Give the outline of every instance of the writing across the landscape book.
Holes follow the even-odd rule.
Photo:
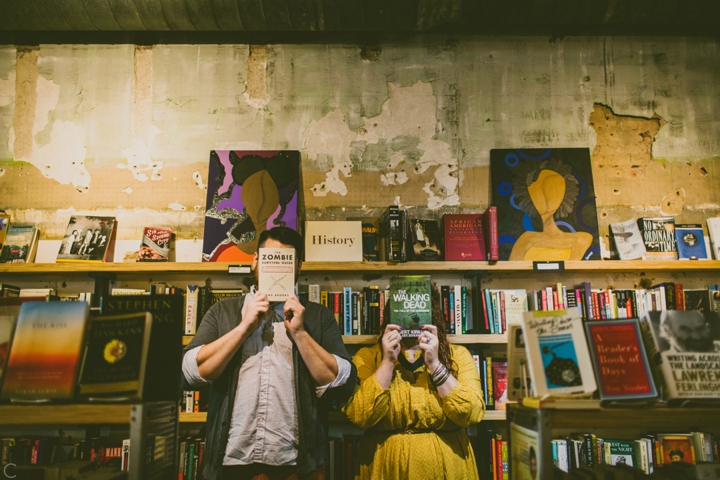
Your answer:
[[[431,285],[430,275],[405,275],[391,277],[389,289],[390,323],[403,327],[400,333],[402,337],[418,337],[422,333],[421,326],[432,324]]]
[[[271,302],[282,302],[294,294],[295,280],[296,257],[294,248],[260,248],[258,251],[258,287],[259,291],[265,293]]]

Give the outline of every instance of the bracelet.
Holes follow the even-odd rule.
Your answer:
[[[444,384],[448,379],[450,375],[450,371],[446,369],[445,370],[443,376],[439,379],[435,380],[433,378],[433,382],[436,388],[437,388]]]
[[[431,375],[431,380],[433,384],[436,388],[440,386],[446,382],[450,375],[450,371],[441,363]]]

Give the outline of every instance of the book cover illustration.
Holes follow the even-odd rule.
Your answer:
[[[156,227],[144,227],[143,236],[136,261],[141,262],[167,262],[169,259],[170,249],[170,245],[172,237],[172,231],[170,228]]]
[[[71,217],[57,257],[57,262],[103,262],[107,260],[115,229],[116,223],[115,217],[107,217],[75,215]]]
[[[704,312],[711,312],[711,292],[707,289],[683,289],[684,305],[684,310],[698,310]]]
[[[145,371],[152,325],[152,314],[148,312],[104,317],[91,317],[89,321],[88,338],[82,368],[79,379],[79,392],[82,397],[108,397],[128,399],[141,399],[144,383]]]
[[[699,402],[720,399],[720,378],[717,374],[717,367],[720,363],[720,327],[717,315],[713,312],[704,312],[697,310],[666,310],[649,312],[641,317],[640,324],[643,342],[652,369],[653,377],[665,400],[672,404],[690,400]]]
[[[596,203],[589,148],[558,148],[554,149],[491,149],[490,156],[492,205],[497,206],[499,254],[499,260],[600,260],[600,249]]]
[[[698,224],[675,224],[675,234],[678,258],[681,260],[697,260],[708,259],[708,253],[706,249],[705,240],[702,225]]]
[[[666,217],[643,217],[638,220],[639,227],[641,231],[646,249],[645,259],[650,260],[678,260],[675,236],[675,228],[674,217],[668,216]]]
[[[203,262],[251,262],[257,249],[257,240],[261,232],[279,225],[294,229],[298,229],[298,189],[300,165],[300,151],[241,151],[213,150],[210,154],[202,258]]]
[[[708,232],[712,251],[712,255],[715,260],[720,260],[720,217],[709,217],[707,221]]]
[[[542,470],[541,463],[541,452],[539,448],[539,436],[538,432],[521,426],[513,422],[510,425],[510,459],[512,463],[511,470],[513,473],[513,478],[519,480],[535,480],[539,478]]]
[[[273,302],[280,301],[284,301],[295,293],[295,270],[296,264],[295,253],[295,249],[291,248],[260,248],[258,252],[258,261],[257,265],[258,279],[258,289],[267,295],[269,301]]]
[[[6,237],[10,224],[10,215],[3,211],[0,211],[0,248],[2,248],[4,244]]]
[[[405,276],[393,276],[390,280],[390,323],[403,327],[400,333],[402,337],[418,337],[422,333],[421,326],[432,324],[431,287],[431,280],[429,275],[409,275]]]
[[[646,250],[642,235],[635,218],[632,218],[624,222],[610,223],[610,229],[620,259],[625,260],[629,260],[642,258],[646,255]]]
[[[493,392],[495,404],[495,410],[505,410],[508,399],[508,360],[492,359]]]
[[[1,399],[34,400],[57,399],[73,399],[89,309],[87,302],[27,302],[22,305],[17,324],[8,361],[1,395]]]
[[[483,230],[483,219],[481,214],[445,214],[443,218],[444,244],[444,260],[449,261],[465,260],[472,261],[485,261],[487,258],[487,252]]]
[[[624,464],[630,466],[634,466],[634,441],[630,440],[626,440],[604,439],[604,446],[606,458],[610,461],[606,462],[610,465]]]
[[[440,233],[436,220],[423,220],[415,219],[410,221],[413,246],[413,252],[414,260],[419,261],[431,261],[440,260],[442,256],[441,252]]]
[[[0,263],[33,263],[35,258],[37,247],[39,232],[37,228],[31,225],[10,225],[7,234],[0,256]]]
[[[534,390],[534,396],[541,397],[546,395],[557,396],[575,394],[588,394],[596,391],[596,386],[592,364],[586,341],[580,312],[576,307],[565,310],[525,312],[523,320],[523,331]]]
[[[661,434],[657,436],[661,445],[661,449],[664,464],[677,463],[683,463],[696,464],[696,458],[692,434]]]
[[[598,388],[601,400],[609,400],[652,399],[657,398],[658,393],[653,380],[650,366],[642,342],[639,324],[636,318],[626,320],[596,321],[584,323],[595,371]]]

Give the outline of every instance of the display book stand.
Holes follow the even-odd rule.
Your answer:
[[[178,412],[176,402],[164,402],[126,404],[24,404],[0,405],[0,437],[3,431],[20,430],[24,427],[43,427],[128,425],[131,444],[128,476],[128,480],[176,480],[177,476],[176,464],[178,429]]]

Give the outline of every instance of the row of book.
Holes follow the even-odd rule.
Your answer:
[[[207,412],[209,405],[209,395],[210,393],[208,388],[205,388],[197,390],[183,390],[181,394],[180,403],[180,413],[192,413]]]
[[[637,468],[649,475],[666,464],[683,463],[691,464],[702,463],[720,463],[720,455],[718,455],[718,438],[708,432],[691,432],[689,433],[666,433],[648,434],[640,438],[631,440],[615,439],[603,439],[592,433],[574,433],[567,437],[552,439],[552,454],[553,462],[561,471],[568,472],[583,467],[596,468],[602,465],[616,465],[620,463]]]
[[[483,397],[487,410],[505,410],[508,399],[507,395],[508,365],[507,359],[499,358],[494,358],[491,356],[482,357],[473,353],[473,358],[479,373],[483,393]]]
[[[189,435],[180,436],[179,442],[178,455],[178,480],[197,480],[203,478],[202,473],[205,459],[204,454],[206,441],[204,437],[196,437]]]
[[[191,284],[187,286],[185,298],[184,335],[194,335],[208,309],[216,303],[223,300],[240,296],[248,292],[241,288],[215,289],[209,286],[200,286]]]
[[[485,429],[479,428],[478,436],[471,439],[478,467],[479,476],[481,479],[500,480],[508,480],[510,473],[510,453],[509,449],[508,438],[503,431],[493,428],[489,428]],[[525,478],[518,475],[514,478]]]
[[[80,474],[101,467],[109,467],[127,471],[129,466],[130,439],[125,439],[121,442],[112,440],[107,437],[94,437],[88,440],[82,439],[76,442],[72,437],[58,436],[26,436],[21,437],[9,437],[0,439],[0,465],[13,464],[17,466],[39,466],[58,465],[64,462],[75,461],[73,466]]]

